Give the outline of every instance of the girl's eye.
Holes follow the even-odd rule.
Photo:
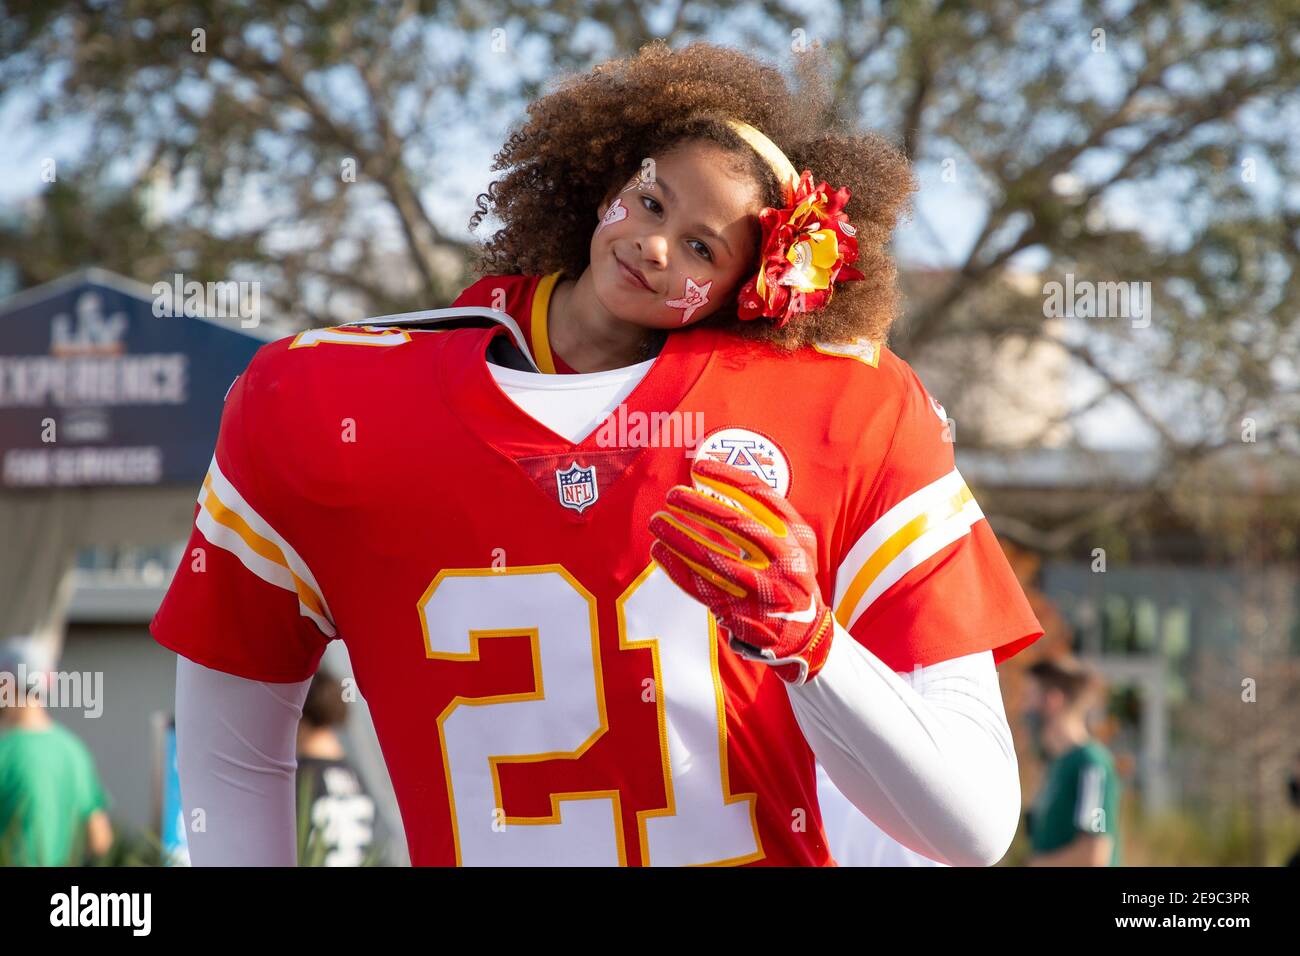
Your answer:
[[[663,211],[662,205],[652,196],[642,194],[639,198],[644,208],[656,215],[660,215]],[[693,250],[707,261],[713,262],[711,251],[707,245],[699,240],[687,240]]]

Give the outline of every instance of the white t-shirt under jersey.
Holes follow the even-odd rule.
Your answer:
[[[631,366],[599,372],[575,374],[541,374],[502,367],[489,363],[489,368],[498,385],[512,401],[531,417],[576,444],[586,438],[636,387],[654,363],[654,359]]]

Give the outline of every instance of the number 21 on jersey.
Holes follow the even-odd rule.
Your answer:
[[[447,569],[435,577],[418,604],[429,659],[478,661],[481,641],[496,637],[528,635],[534,678],[532,691],[485,697],[455,697],[437,720],[458,865],[618,865],[626,863],[619,791],[607,790],[552,793],[549,817],[505,817],[498,769],[501,764],[579,758],[609,729],[602,672],[596,598],[564,568],[554,564],[505,569]],[[642,863],[654,866],[736,864],[763,858],[755,817],[755,794],[730,794],[727,785],[727,740],[715,625],[707,609],[678,589],[658,566],[651,563],[616,602],[620,649],[649,648],[654,662],[656,707],[667,806],[637,813]]]

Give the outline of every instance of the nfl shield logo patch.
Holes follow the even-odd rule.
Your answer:
[[[598,499],[598,491],[595,467],[591,466],[584,468],[578,466],[575,459],[566,470],[555,470],[559,500],[564,507],[572,509],[580,513]]]

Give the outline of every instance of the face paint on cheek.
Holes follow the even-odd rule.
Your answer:
[[[712,279],[700,285],[694,278],[686,277],[686,290],[680,298],[665,300],[665,305],[671,308],[684,310],[681,321],[683,325],[689,321],[694,313],[709,302],[708,294],[712,284]]]
[[[598,232],[607,226],[614,224],[625,219],[628,213],[627,207],[622,204],[621,198],[614,201],[607,209],[596,230]]]

